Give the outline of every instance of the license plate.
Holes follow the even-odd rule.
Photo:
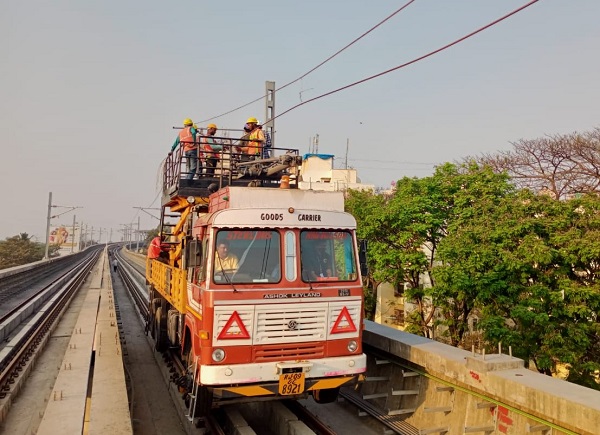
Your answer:
[[[288,373],[280,375],[279,382],[279,395],[290,395],[299,394],[304,392],[305,384],[305,373]]]

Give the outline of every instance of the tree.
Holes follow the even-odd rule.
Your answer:
[[[490,283],[478,275],[473,276],[470,272],[480,267],[485,268],[495,258],[493,253],[486,251],[487,246],[482,242],[490,230],[490,222],[475,223],[489,215],[514,189],[505,174],[497,174],[488,166],[481,167],[473,161],[459,166],[446,165],[444,169],[436,171],[440,192],[440,204],[447,208],[444,235],[438,242],[438,254],[432,269],[435,284],[430,291],[435,305],[441,313],[439,323],[448,329],[443,333],[452,346],[462,346],[464,336],[468,329],[469,318],[476,308],[480,293],[487,291]],[[471,256],[472,248],[480,249],[478,256]]]
[[[6,238],[4,241],[0,241],[0,269],[8,268],[17,266],[41,260],[45,254],[45,244],[31,241],[31,237],[26,233],[21,233],[15,236]],[[54,256],[60,247],[56,245],[51,245],[49,249],[49,255]]]
[[[359,237],[369,240],[368,255],[374,278],[377,282],[387,281],[395,285],[406,285],[405,298],[417,307],[407,315],[408,331],[432,337],[436,309],[442,316],[441,322],[451,328],[457,327],[462,331],[467,323],[467,318],[472,308],[471,302],[466,305],[463,297],[451,288],[437,289],[433,271],[436,263],[439,244],[446,237],[448,225],[458,216],[468,218],[474,211],[474,204],[484,196],[501,195],[512,188],[504,175],[496,174],[489,168],[481,168],[473,162],[461,165],[447,164],[437,167],[434,176],[420,179],[407,177],[399,180],[392,195],[386,196],[363,192],[351,192],[346,207],[357,218]],[[453,337],[462,337],[463,332],[451,332],[450,337],[453,344],[459,343]],[[461,321],[463,326],[455,326]]]
[[[369,215],[374,215],[379,208],[385,203],[384,197],[369,191],[350,190],[345,202],[346,211],[352,213],[359,222],[357,233],[357,238],[369,240],[369,237],[373,231],[368,225]],[[376,279],[374,274],[375,268],[374,256],[367,253],[367,260],[369,272],[367,276],[363,276],[364,284],[363,291],[365,298],[365,317],[371,320],[375,318],[376,304],[376,289],[381,282]],[[369,251],[373,248],[369,246]]]
[[[492,154],[485,154],[478,160],[480,164],[492,166],[497,172],[507,172],[518,187],[527,188],[535,192],[545,192],[557,199],[563,199],[578,194],[589,192],[597,192],[600,188],[600,127],[589,132],[550,136],[529,140],[523,139],[513,143],[513,150]]]
[[[160,227],[158,225],[156,228],[151,230],[146,233],[146,237],[145,240],[146,244],[149,244],[151,242],[153,238],[157,237],[160,231]]]
[[[487,343],[494,349],[499,342],[513,346],[513,353],[527,362],[532,361],[540,372],[547,374],[555,373],[558,364],[567,364],[571,367],[570,378],[584,385],[599,387],[594,381],[593,373],[600,368],[600,346],[598,342],[600,299],[600,288],[597,281],[600,264],[600,200],[594,195],[568,201],[556,201],[545,195],[535,195],[527,190],[502,197],[495,205],[488,207],[466,220],[456,220],[449,229],[449,236],[442,242],[439,253],[445,264],[436,271],[440,287],[459,288],[464,292],[470,292],[481,312],[480,325]]]

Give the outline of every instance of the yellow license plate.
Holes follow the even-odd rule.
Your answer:
[[[305,373],[288,373],[280,375],[279,382],[279,395],[290,395],[299,394],[304,392],[305,384]]]

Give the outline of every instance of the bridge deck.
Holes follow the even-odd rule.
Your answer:
[[[600,427],[600,392],[526,369],[522,360],[502,354],[479,355],[368,321],[362,338],[367,353],[371,352],[375,355],[370,361],[369,372],[377,363],[383,368],[382,360],[386,359],[404,366],[388,372],[389,381],[382,383],[382,392],[389,391],[388,404],[392,402],[390,398],[402,396],[402,385],[396,379],[416,374],[421,378],[421,382],[413,383],[411,389],[415,395],[395,402],[401,408],[412,408],[406,420],[425,431],[429,427],[448,427],[455,431],[461,428],[466,432],[485,431],[492,427],[493,433],[529,433],[534,427],[543,431],[553,429],[553,434],[597,434]]]

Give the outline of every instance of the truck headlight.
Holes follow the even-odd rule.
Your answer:
[[[212,353],[212,357],[213,361],[218,362],[222,362],[225,357],[225,351],[221,349],[215,349]]]
[[[350,342],[349,340],[347,347],[349,352],[354,352],[357,350],[358,346],[357,342],[353,340],[351,340]]]

